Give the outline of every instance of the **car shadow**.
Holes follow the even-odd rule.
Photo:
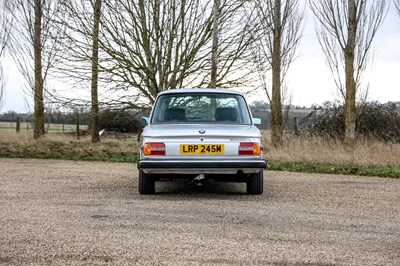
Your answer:
[[[216,182],[207,182],[200,186],[196,184],[183,181],[175,181],[173,182],[156,182],[156,193],[148,196],[140,195],[147,199],[163,199],[170,200],[195,199],[205,199],[216,200],[214,199],[227,200],[259,200],[260,197],[266,197],[268,194],[256,195],[248,195],[246,192],[246,183]]]
[[[199,185],[192,182],[178,181],[172,182],[156,182],[156,188],[157,194],[228,194],[232,194],[236,195],[245,194],[246,190],[246,187],[244,183],[239,183],[217,182],[207,182],[203,184]]]

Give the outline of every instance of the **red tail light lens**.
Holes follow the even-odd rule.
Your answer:
[[[239,146],[239,155],[260,155],[261,149],[261,147],[259,143],[255,142],[241,142]]]
[[[165,144],[162,142],[148,142],[150,143],[145,143],[143,147],[143,151],[144,155],[165,155]]]

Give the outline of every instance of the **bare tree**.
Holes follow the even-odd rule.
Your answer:
[[[49,1],[39,0],[32,1],[28,0],[13,0],[14,11],[13,13],[15,22],[11,38],[10,52],[13,58],[25,79],[27,84],[26,94],[33,96],[34,102],[34,138],[39,138],[45,134],[44,119],[44,94],[46,91],[46,79],[52,66],[55,62],[56,54],[59,53],[57,37],[59,34],[53,26],[53,16],[58,13],[58,0],[52,0]]]
[[[103,60],[99,46],[99,34],[101,26],[102,11],[102,7],[104,0],[61,0],[61,13],[65,16],[58,16],[55,21],[58,26],[65,29],[63,36],[60,40],[60,44],[65,52],[58,57],[57,64],[55,71],[55,76],[68,81],[70,86],[78,91],[88,92],[88,83],[90,83],[91,91],[90,89],[91,100],[84,97],[74,99],[74,95],[64,95],[55,91],[53,95],[53,100],[63,105],[70,106],[76,108],[77,106],[86,107],[91,106],[91,118],[90,129],[93,143],[100,141],[99,130],[99,112],[101,103],[99,99],[99,82],[101,82],[101,71],[99,68],[99,62]],[[103,85],[108,83],[105,81]]]
[[[5,96],[5,73],[3,69],[3,63],[0,57],[0,112],[2,108],[3,108]]]
[[[58,26],[65,29],[63,36],[60,40],[60,44],[65,53],[58,58],[55,73],[56,78],[66,79],[70,84],[73,89],[83,89],[84,93],[88,91],[88,83],[91,83],[90,100],[83,98],[76,98],[72,95],[65,96],[56,91],[53,95],[53,100],[63,105],[71,106],[75,108],[78,106],[91,106],[91,121],[90,126],[92,141],[94,143],[100,141],[99,130],[99,112],[100,108],[99,91],[99,84],[101,72],[99,69],[99,65],[101,50],[99,47],[99,38],[102,4],[105,0],[61,0],[61,13],[65,16],[58,16],[55,21]]]
[[[255,4],[255,21],[259,27],[255,37],[256,43],[254,50],[255,61],[260,74],[264,89],[270,102],[272,121],[272,133],[271,137],[273,145],[279,145],[282,141],[282,136],[283,132],[282,127],[283,122],[282,113],[282,95],[285,89],[283,85],[286,74],[290,65],[296,57],[296,53],[302,33],[302,29],[304,14],[303,10],[300,6],[298,0],[258,0],[254,2]],[[271,86],[268,85],[268,79],[271,75]]]
[[[218,49],[212,49],[213,41],[213,5],[207,1],[189,0],[167,0],[137,1],[119,0],[113,1],[103,0],[99,31],[99,61],[98,82],[100,83],[99,104],[101,108],[125,108],[136,109],[149,108],[158,92],[172,88],[210,86],[211,78],[212,58],[217,59],[219,68],[214,68],[215,87],[229,87],[244,84],[249,81],[250,65],[250,52],[248,48],[252,41],[249,19],[244,14],[245,0],[219,0],[217,27]],[[93,12],[93,0],[62,0],[63,13],[67,16],[58,19],[58,24],[67,28],[62,41],[64,55],[58,59],[57,76],[66,78],[74,89],[87,90],[87,83],[91,81],[92,38]],[[58,100],[68,104],[88,105],[90,101],[72,97],[67,99],[57,94]]]
[[[101,61],[101,50],[99,47],[99,33],[101,28],[100,24],[103,2],[108,0],[58,0],[58,9],[51,21],[57,35],[53,40],[56,44],[58,50],[63,52],[54,55],[54,66],[50,74],[53,80],[62,81],[63,87],[51,91],[47,91],[48,96],[46,99],[48,105],[51,103],[64,108],[76,110],[90,109],[91,115],[89,130],[94,143],[100,141],[99,130],[99,114],[101,106],[101,96],[98,89],[104,86],[101,82],[101,70],[99,70],[99,61]]]
[[[98,49],[99,37],[99,29],[101,10],[101,6],[102,0],[96,0],[94,4],[93,34],[92,37],[93,42],[92,49],[92,69],[91,92],[91,101],[92,105],[91,112],[92,134],[92,142],[100,142],[99,129],[99,111],[98,88],[98,69],[99,53]]]
[[[104,0],[97,2],[97,0],[61,0],[61,6],[60,11],[55,20],[57,26],[63,33],[62,38],[59,39],[64,54],[59,54],[55,71],[55,77],[72,82],[72,87],[84,87],[87,91],[88,83],[92,82],[93,54],[94,51],[93,46],[98,46],[98,36],[100,29],[101,12],[94,12],[100,8]],[[63,95],[55,95],[57,101],[62,101]],[[96,47],[98,60],[100,60],[99,53],[100,49]],[[78,104],[86,104],[86,102],[81,102]],[[95,25],[98,21],[100,25]]]
[[[400,0],[393,0],[394,2],[395,7],[398,14],[400,17]]]
[[[218,61],[218,37],[219,18],[220,0],[214,0],[213,11],[213,21],[212,36],[211,67],[211,72],[210,83],[209,87],[214,88],[216,87],[217,76],[217,72],[218,68],[217,69]]]
[[[41,0],[35,0],[34,5],[34,33],[33,37],[34,55],[34,118],[34,138],[38,138],[45,134],[44,121],[44,111],[43,90],[42,67],[42,44],[41,40],[42,36],[42,4]]]
[[[111,2],[105,2],[102,20],[102,34],[100,38],[100,48],[107,54],[100,63],[102,72],[107,74],[107,78],[112,84],[109,92],[119,95],[118,102],[134,108],[138,108],[152,104],[158,92],[172,88],[210,86],[212,44],[213,36],[213,4],[208,1],[189,0],[185,1],[171,0],[138,1],[118,0]],[[217,72],[213,81],[213,87],[225,87],[236,86],[244,82],[250,71],[245,68],[249,61],[249,46],[252,40],[250,33],[248,19],[241,12],[245,1],[222,0],[219,5],[218,20],[218,51],[214,51],[214,58],[218,58],[218,69],[212,70]]]
[[[335,83],[345,102],[345,141],[350,142],[356,138],[355,126],[356,122],[356,97],[357,93],[360,89],[363,74],[369,62],[372,42],[387,13],[389,2],[386,0],[351,0],[346,1],[334,0],[309,0],[309,5],[316,18],[319,25],[317,28],[318,39],[324,53],[329,67],[334,77]]]
[[[0,111],[4,102],[5,93],[6,75],[5,70],[3,66],[3,61],[5,54],[6,47],[8,43],[11,30],[12,30],[12,24],[13,20],[10,14],[11,9],[12,10],[11,5],[9,0],[0,0],[0,26],[2,30],[0,32]]]

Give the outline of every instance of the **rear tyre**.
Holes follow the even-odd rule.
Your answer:
[[[254,174],[250,174],[250,175],[246,183],[247,187],[247,193],[253,195],[259,195],[263,193],[263,172],[262,170],[258,173]]]
[[[154,194],[155,192],[155,182],[154,178],[150,175],[146,174],[141,170],[139,170],[139,193],[142,194]]]

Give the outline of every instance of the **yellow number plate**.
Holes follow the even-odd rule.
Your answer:
[[[180,147],[180,154],[224,154],[224,144],[181,144]]]

